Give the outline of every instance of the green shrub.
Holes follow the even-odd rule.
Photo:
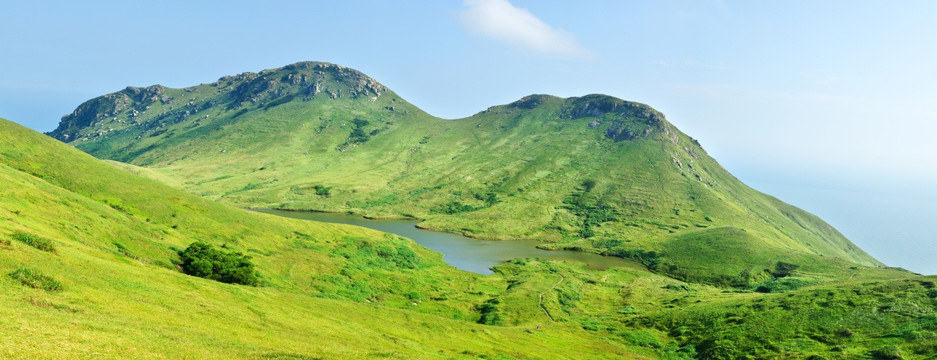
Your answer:
[[[894,346],[890,346],[871,351],[869,354],[872,359],[881,360],[898,360],[903,359],[900,349]]]
[[[624,249],[619,247],[617,248],[612,248],[602,252],[602,255],[618,257],[632,260],[640,262],[650,270],[655,271],[660,266],[661,260],[660,254],[655,251],[649,251],[641,249]]]
[[[477,323],[489,325],[503,325],[503,319],[500,313],[499,305],[501,301],[497,298],[491,298],[480,305],[476,307],[481,316]]]
[[[446,204],[440,205],[435,207],[430,210],[433,213],[450,214],[448,215],[475,211],[481,208],[475,206],[464,204],[458,201],[453,201]]]
[[[242,284],[256,286],[259,281],[250,257],[234,251],[227,252],[216,249],[211,245],[203,242],[194,242],[187,248],[179,253],[181,260],[181,266],[184,272],[189,275],[210,279],[226,283]]]
[[[596,181],[592,179],[587,179],[582,182],[583,192],[590,192],[596,185]]]
[[[263,107],[264,110],[267,110],[272,107],[284,104],[291,101],[295,98],[295,94],[291,94],[279,98],[273,101],[272,101]]]
[[[755,291],[763,293],[775,293],[795,290],[802,287],[816,284],[815,280],[796,278],[776,278],[752,285]]]
[[[500,200],[496,193],[489,192],[482,194],[474,194],[475,198],[484,202],[486,207],[490,207],[500,202]]]
[[[55,252],[55,248],[54,243],[50,240],[43,238],[33,234],[17,231],[12,234],[13,239],[17,240],[37,249],[44,251],[51,252]]]
[[[373,134],[365,131],[364,128],[370,124],[370,122],[366,120],[355,118],[352,122],[353,129],[347,141],[348,143],[353,144],[358,144],[363,143],[368,141]]]
[[[597,248],[603,248],[607,249],[616,247],[621,245],[624,243],[620,240],[616,239],[601,239],[593,241],[593,246]]]
[[[927,292],[927,296],[931,298],[937,298],[937,289],[929,289]]]
[[[696,345],[696,350],[700,359],[713,360],[731,360],[743,358],[743,354],[736,346],[735,341],[723,339],[710,339]]]
[[[626,331],[620,334],[629,344],[636,346],[644,347],[661,348],[662,346],[660,340],[655,337],[650,331],[646,330],[637,330],[633,331]]]
[[[327,187],[323,185],[314,185],[315,195],[329,197],[332,187]]]
[[[378,198],[374,198],[364,201],[355,200],[351,200],[345,203],[350,207],[357,208],[369,208],[387,205],[393,205],[399,203],[401,199],[400,199],[396,193],[389,193],[391,194],[384,195]]]
[[[41,289],[53,292],[61,291],[63,288],[61,283],[50,277],[43,274],[37,270],[26,268],[20,268],[9,274],[8,275],[22,284],[37,289]]]
[[[771,274],[776,278],[781,278],[794,275],[795,271],[800,266],[793,264],[787,263],[780,261],[776,263],[775,270]]]
[[[583,238],[588,238],[596,235],[594,228],[605,222],[616,221],[620,220],[618,210],[608,204],[600,203],[595,203],[594,199],[587,199],[585,195],[586,191],[579,193],[574,193],[562,201],[566,209],[581,219],[582,224],[578,234]],[[592,188],[584,184],[583,186],[590,190]]]
[[[620,310],[617,312],[620,314],[631,315],[640,313],[641,312],[634,307],[629,305],[624,307]]]
[[[406,268],[415,269],[419,263],[420,259],[416,253],[409,247],[405,245],[398,245],[396,248],[396,253],[391,259],[394,263],[401,267]]]

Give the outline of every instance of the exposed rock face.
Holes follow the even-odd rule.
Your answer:
[[[589,116],[602,116],[610,113],[625,118],[636,118],[649,125],[657,125],[663,123],[664,116],[649,106],[643,104],[627,101],[604,95],[593,94],[580,97],[574,97],[567,100],[562,112],[562,116],[568,118],[579,118]]]
[[[620,122],[616,122],[609,126],[605,134],[606,137],[615,141],[633,140],[639,136],[635,132],[631,130],[624,124]]]
[[[196,113],[221,105],[228,110],[240,111],[249,107],[265,109],[298,99],[309,101],[321,93],[327,94],[330,99],[365,97],[373,101],[389,91],[374,79],[356,70],[329,63],[315,62],[302,62],[275,69],[258,72],[247,72],[232,76],[225,76],[208,85],[217,89],[220,95],[180,104],[172,104],[173,97],[167,94],[167,90],[175,94],[182,93],[177,89],[170,89],[157,85],[142,88],[130,86],[120,91],[95,98],[83,103],[72,113],[63,117],[57,129],[48,134],[64,142],[74,141],[83,136],[101,136],[103,129],[79,136],[81,129],[104,126],[111,121],[120,123],[126,120],[145,121],[141,125],[147,129],[158,128],[161,124],[179,122]],[[170,105],[169,110],[154,116],[140,116],[155,102]],[[204,86],[181,89],[185,93],[197,93],[204,90]]]
[[[159,84],[143,88],[129,86],[123,90],[86,101],[70,114],[63,117],[57,129],[50,133],[53,137],[62,141],[70,141],[76,138],[75,134],[79,129],[93,125],[97,122],[110,117],[114,117],[125,111],[129,111],[128,117],[136,117],[140,112],[145,111],[148,106],[158,101],[166,103],[173,99],[164,94],[165,88]]]
[[[575,97],[567,99],[561,111],[561,117],[573,119],[588,117],[598,117],[608,120],[609,125],[605,132],[606,137],[615,141],[622,141],[631,140],[641,137],[647,138],[656,131],[667,134],[672,130],[662,114],[646,105],[627,101],[604,95],[593,94],[580,97]],[[588,126],[593,127],[599,127],[604,121],[595,120]]]
[[[372,78],[356,70],[328,63],[312,62],[301,62],[278,69],[266,71],[256,74],[248,72],[235,76],[226,76],[218,80],[216,84],[223,87],[234,86],[229,95],[229,108],[236,108],[246,103],[254,104],[269,101],[275,101],[286,96],[299,96],[304,100],[309,100],[324,91],[332,99],[340,98],[346,95],[356,98],[360,96],[364,96],[377,98],[387,91],[385,87]]]
[[[165,103],[172,99],[164,94],[166,88],[160,85],[153,85],[145,88],[141,88],[129,86],[121,92],[125,94],[133,100],[137,102],[150,104],[158,101]]]
[[[524,109],[526,110],[533,109],[541,105],[549,96],[547,95],[542,95],[536,94],[532,95],[526,96],[514,102],[507,105],[508,107],[518,109]]]

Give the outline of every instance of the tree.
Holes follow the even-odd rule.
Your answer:
[[[250,257],[234,251],[227,252],[216,249],[211,245],[203,242],[194,242],[187,248],[179,253],[183,272],[189,275],[210,279],[221,282],[257,286],[259,280]]]

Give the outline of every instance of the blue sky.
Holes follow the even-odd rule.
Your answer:
[[[929,226],[937,222],[937,41],[937,1],[872,2],[860,1],[555,1],[551,0],[381,1],[264,1],[59,2],[10,0],[0,3],[0,116],[44,132],[53,129],[60,118],[85,100],[129,86],[162,85],[180,87],[213,81],[222,76],[277,67],[303,60],[328,61],[362,70],[433,115],[455,119],[537,92],[569,97],[598,92],[649,104],[665,113],[670,121],[701,142],[705,149],[745,183],[822,216],[865,250],[886,263],[925,273],[937,274],[937,237]]]

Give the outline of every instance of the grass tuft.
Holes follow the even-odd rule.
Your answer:
[[[46,239],[36,235],[19,231],[17,231],[12,234],[13,239],[17,240],[37,249],[48,252],[55,252],[56,250],[54,244],[51,240]]]
[[[54,292],[62,291],[63,287],[61,283],[54,279],[41,273],[37,270],[26,268],[20,268],[8,274],[12,279],[19,281],[22,285],[38,289]]]

